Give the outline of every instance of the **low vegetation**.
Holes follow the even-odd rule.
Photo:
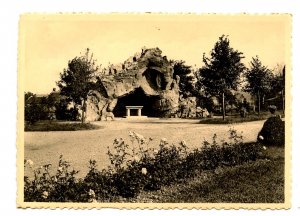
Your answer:
[[[90,130],[99,129],[102,127],[88,123],[70,122],[49,121],[48,121],[39,121],[33,124],[25,124],[25,131],[71,131],[86,130]]]
[[[255,121],[264,120],[266,119],[271,115],[267,113],[264,114],[262,114],[259,116],[255,114],[251,114],[246,116],[247,117],[242,117],[238,115],[236,115],[226,116],[224,120],[221,118],[220,117],[208,118],[200,120],[200,124],[228,124],[239,123]]]
[[[25,201],[68,202],[141,202],[149,196],[162,193],[170,194],[153,200],[160,202],[183,202],[187,201],[212,202],[211,200],[219,201],[216,196],[220,196],[232,188],[231,195],[225,196],[223,201],[234,202],[247,199],[252,202],[264,202],[260,197],[272,192],[275,188],[264,187],[267,181],[271,186],[279,182],[277,194],[279,198],[273,199],[281,202],[283,195],[281,174],[283,175],[281,167],[285,159],[274,161],[268,155],[265,147],[258,143],[243,143],[243,137],[234,130],[229,130],[229,142],[224,141],[217,143],[216,134],[211,143],[204,141],[202,148],[190,150],[184,141],[177,145],[171,144],[164,138],[160,141],[159,149],[148,148],[152,138],[146,139],[141,135],[131,131],[130,135],[132,149],[123,139],[114,139],[113,148],[108,149],[108,154],[111,164],[108,168],[101,170],[97,169],[96,161],[90,161],[89,173],[82,179],[76,178],[77,171],[71,169],[70,164],[61,157],[55,174],[51,171],[51,164],[35,169],[32,160],[25,160],[25,165],[32,169],[34,175],[33,180],[25,176],[24,194]],[[190,196],[182,192],[170,200],[172,193],[184,189],[192,191]],[[253,197],[252,195],[258,193],[255,188],[258,184],[262,190],[261,194]],[[252,184],[247,180],[247,176],[254,180]]]
[[[258,117],[244,118],[238,118],[226,117],[224,120],[220,118],[209,118],[201,120],[200,119],[200,124],[228,124],[239,123],[255,121],[264,120],[267,118],[260,117],[256,116]]]

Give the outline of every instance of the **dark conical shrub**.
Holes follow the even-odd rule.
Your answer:
[[[284,121],[281,120],[279,116],[275,116],[268,119],[267,119],[258,135],[257,140],[261,143],[265,144],[266,145],[272,145],[283,146],[285,141],[285,128]]]

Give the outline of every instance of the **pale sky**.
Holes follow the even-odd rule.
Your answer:
[[[107,66],[108,62],[115,64],[122,62],[135,53],[140,51],[143,46],[150,48],[159,47],[168,59],[183,60],[189,65],[202,67],[202,56],[204,52],[209,54],[219,37],[223,34],[229,36],[231,47],[244,53],[245,58],[243,61],[247,67],[252,57],[258,55],[264,65],[272,69],[278,64],[287,64],[290,55],[291,19],[290,15],[271,15],[267,16],[247,15],[170,15],[155,15],[151,14],[141,15],[73,15],[69,15],[25,15],[20,19],[19,50],[19,71],[24,77],[23,82],[24,90],[39,94],[51,93],[52,88],[57,87],[55,82],[59,80],[59,74],[67,65],[68,61],[84,52],[86,48],[90,49],[98,63]]]

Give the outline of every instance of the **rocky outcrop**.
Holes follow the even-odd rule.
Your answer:
[[[169,62],[165,56],[162,56],[162,52],[159,48],[149,49],[144,48],[141,53],[138,53],[124,62],[121,66],[111,66],[107,69],[105,74],[98,79],[99,88],[89,92],[86,107],[86,121],[92,121],[112,119],[114,118],[113,112],[119,98],[120,98],[132,93],[139,88],[148,96],[155,96],[155,100],[153,103],[153,108],[155,112],[159,112],[160,117],[168,117],[177,112],[179,103],[179,77],[174,77],[173,65]]]
[[[179,107],[177,112],[174,116],[174,117],[187,118],[204,118],[209,117],[209,113],[206,108],[202,108],[198,106],[197,105],[197,98],[195,97],[189,97],[185,98],[181,96],[180,95],[179,102]]]
[[[210,117],[210,114],[206,108],[197,107],[196,110],[196,117],[199,118],[205,118]]]
[[[185,97],[180,97],[179,102],[179,108],[177,113],[177,117],[184,118],[192,118],[196,117],[196,99],[195,97],[191,97],[183,98]]]

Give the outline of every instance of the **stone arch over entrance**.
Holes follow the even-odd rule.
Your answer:
[[[152,117],[169,117],[178,111],[179,95],[179,77],[174,75],[173,64],[160,54],[163,54],[159,48],[152,48],[141,51],[143,52],[139,55],[135,55],[136,59],[134,62],[132,57],[124,61],[121,67],[113,67],[118,71],[111,71],[111,75],[105,75],[99,76],[95,85],[93,91],[98,93],[88,95],[87,104],[86,120],[91,121],[102,120],[113,115],[117,117],[122,117],[126,116],[126,106],[142,106],[142,115]],[[133,107],[132,112],[138,111]]]

